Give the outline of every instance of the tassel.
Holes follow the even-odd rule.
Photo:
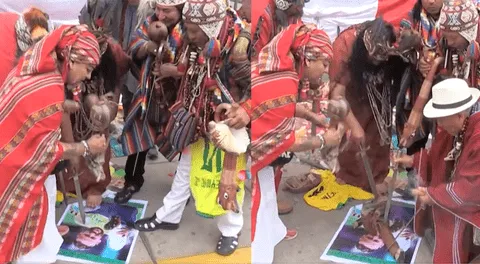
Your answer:
[[[207,58],[216,58],[220,57],[221,51],[221,45],[219,40],[212,37],[206,45],[206,49],[204,49],[204,56]]]
[[[473,61],[478,61],[476,60],[480,59],[480,49],[479,45],[477,41],[473,41],[469,46],[467,50],[468,50],[468,54],[467,56]]]
[[[177,70],[182,73],[185,73],[186,71],[186,65],[183,63],[181,63],[177,65]]]
[[[207,77],[205,79],[205,86],[209,91],[213,91],[217,88],[217,84],[216,80],[215,80],[211,78]]]

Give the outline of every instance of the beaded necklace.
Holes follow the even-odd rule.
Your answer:
[[[447,156],[444,160],[448,162],[452,162],[454,163],[453,168],[449,176],[449,181],[452,181],[454,177],[456,169],[459,159],[460,156],[464,146],[464,138],[469,122],[469,117],[467,117],[464,121],[462,128],[458,135],[455,137],[454,144],[454,148],[449,152]]]

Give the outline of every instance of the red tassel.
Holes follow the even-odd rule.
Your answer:
[[[181,63],[177,65],[177,70],[182,73],[185,73],[186,71],[186,65],[182,63]]]
[[[214,91],[217,87],[217,83],[214,79],[206,77],[205,82],[205,87],[210,91]]]
[[[197,62],[201,65],[205,64],[205,58],[202,54],[197,60]]]

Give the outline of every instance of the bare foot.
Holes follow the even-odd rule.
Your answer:
[[[292,202],[284,200],[277,200],[278,212],[279,215],[283,215],[288,214],[293,211],[293,206]]]
[[[295,229],[287,229],[287,233],[284,239],[285,240],[291,240],[297,237],[298,233]]]
[[[100,205],[102,201],[102,199],[101,195],[95,195],[89,194],[91,195],[88,195],[86,202],[87,207],[92,208],[94,208]]]
[[[65,225],[59,225],[61,226],[57,226],[58,231],[62,237],[63,236],[66,235],[69,231],[69,227]]]

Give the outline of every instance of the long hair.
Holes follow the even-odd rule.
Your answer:
[[[414,24],[418,24],[419,23],[421,18],[420,19],[422,8],[423,8],[422,4],[422,0],[417,0],[417,1],[414,6],[412,10],[411,9],[411,13],[412,19]]]
[[[386,61],[376,65],[371,62],[363,38],[366,30],[373,25],[374,21],[369,21],[364,24],[364,28],[359,32],[358,36],[353,45],[352,53],[348,62],[348,66],[350,70],[351,82],[354,87],[354,92],[356,93],[356,97],[360,100],[366,99],[364,73],[366,72],[374,74],[383,69],[385,73],[385,83],[391,83],[393,80],[392,95],[396,95],[398,92],[400,82],[403,71],[407,65],[400,57],[392,56]],[[385,23],[384,27],[377,29],[377,35],[387,36],[387,40],[392,43],[396,42],[396,38],[393,26],[390,24]]]
[[[92,73],[92,79],[97,78],[103,78],[104,82],[105,93],[114,92],[117,83],[121,76],[117,76],[118,74],[113,52],[109,44],[105,52],[101,57],[100,64],[96,67]]]

